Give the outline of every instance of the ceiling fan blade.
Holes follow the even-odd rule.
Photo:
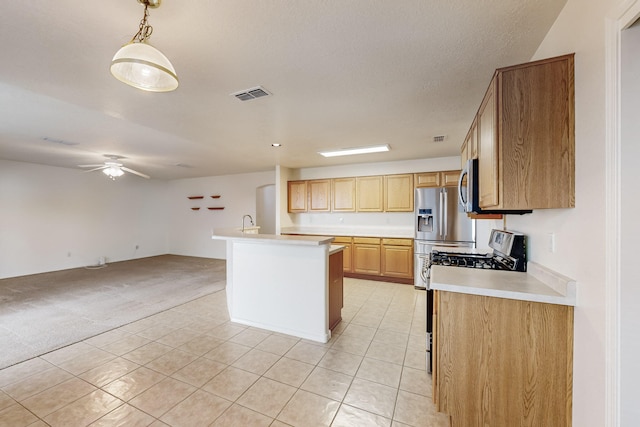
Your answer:
[[[107,168],[107,166],[103,166],[105,165],[98,167],[88,170],[82,171],[85,173],[91,172]]]
[[[126,171],[147,179],[150,179],[150,176],[147,175],[136,171],[126,167],[121,167],[122,170]]]
[[[98,167],[105,166],[105,164],[92,164],[90,165],[77,165],[77,167],[83,167],[81,168],[90,167]]]

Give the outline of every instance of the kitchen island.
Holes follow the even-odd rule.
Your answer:
[[[342,263],[331,262],[334,271],[330,271],[330,257],[341,257],[342,248],[331,244],[333,237],[319,236],[291,236],[243,233],[237,230],[214,230],[213,239],[227,241],[227,278],[226,291],[230,321],[324,343],[331,337],[331,328],[339,321],[342,298]],[[330,283],[334,294],[339,284],[339,298],[330,294]]]

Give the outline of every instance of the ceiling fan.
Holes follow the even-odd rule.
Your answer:
[[[122,176],[126,172],[134,174],[147,179],[150,179],[150,176],[126,167],[122,164],[119,160],[126,158],[122,156],[110,155],[105,155],[109,160],[104,162],[104,164],[82,165],[78,165],[78,167],[85,168],[93,168],[84,172],[89,172],[101,170],[106,175],[113,180],[117,177]]]

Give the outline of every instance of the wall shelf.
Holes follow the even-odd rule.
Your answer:
[[[200,207],[191,207],[191,211],[192,210],[196,211],[200,209]]]
[[[188,196],[188,199],[192,200],[203,199],[204,196]]]
[[[222,210],[225,208],[223,207],[209,207],[206,209],[211,210]]]
[[[211,195],[210,197],[214,199],[217,199],[221,197],[220,195]]]

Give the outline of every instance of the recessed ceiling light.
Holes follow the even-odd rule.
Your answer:
[[[325,157],[331,157],[362,154],[385,152],[390,151],[390,146],[387,144],[384,145],[372,146],[367,147],[349,148],[331,151],[322,151],[318,153]]]
[[[272,143],[271,146],[274,147],[280,147],[283,146],[279,143]]]

